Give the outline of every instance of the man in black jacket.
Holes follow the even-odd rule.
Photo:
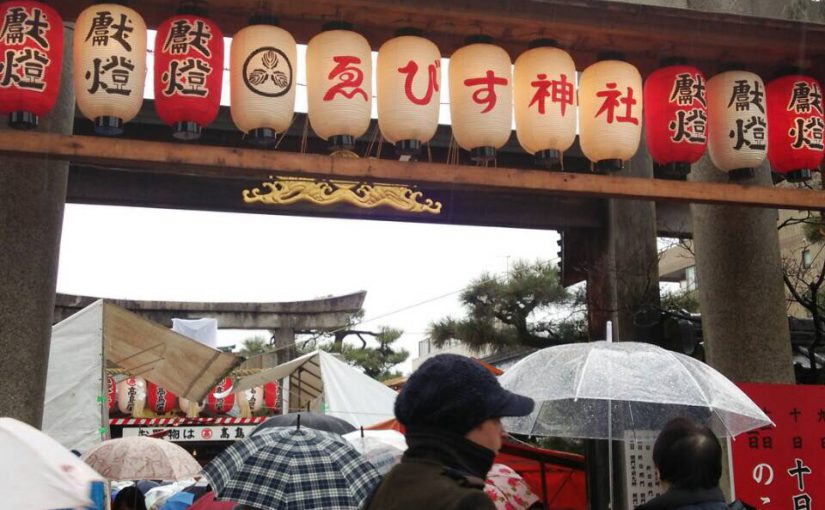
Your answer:
[[[532,399],[504,390],[488,370],[469,358],[443,353],[427,360],[412,374],[396,400],[395,416],[405,426],[408,448],[399,464],[390,471],[367,503],[365,510],[495,510],[493,503],[483,491],[485,478],[500,448],[504,431],[499,418],[506,416],[522,416],[532,413],[534,406]]]

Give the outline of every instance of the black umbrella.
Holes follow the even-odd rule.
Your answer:
[[[333,416],[312,412],[295,412],[271,417],[264,421],[253,430],[253,435],[262,430],[274,427],[295,427],[299,426],[324,431],[336,433],[341,435],[356,430],[355,426],[344,420]]]

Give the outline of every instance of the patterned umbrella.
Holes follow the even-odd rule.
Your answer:
[[[177,480],[190,477],[198,473],[201,467],[188,451],[177,445],[164,440],[146,437],[130,437],[106,440],[85,453],[82,459],[102,475],[111,480]]]
[[[204,468],[203,474],[208,479],[218,498],[243,503],[257,508],[277,510],[301,510],[320,509],[331,510],[358,509],[380,480],[380,476],[370,463],[339,435],[307,428],[284,427],[266,429],[237,442],[225,450]]]

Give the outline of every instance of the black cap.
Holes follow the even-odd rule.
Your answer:
[[[419,28],[411,27],[402,27],[394,32],[394,37],[409,36],[417,36],[419,37],[423,35],[423,30]]]
[[[477,362],[467,357],[451,354],[440,354],[426,360],[409,378],[396,400],[394,411],[399,422],[409,429],[424,428],[444,430],[464,435],[488,419],[510,416],[525,416],[533,411],[535,404],[531,398],[516,394],[502,388],[495,376]]]
[[[606,160],[601,160],[595,163],[594,166],[596,173],[603,174],[621,171],[623,168],[623,161],[620,159],[604,159]]]
[[[173,131],[172,136],[176,139],[186,141],[192,141],[200,138],[201,134],[201,127],[198,123],[191,121],[178,121],[172,127]]]
[[[496,149],[491,146],[481,146],[470,149],[471,161],[483,162],[487,162],[495,160],[496,156]]]
[[[538,165],[550,170],[562,170],[562,154],[560,151],[552,149],[545,149],[547,150],[542,150],[535,153],[535,160]]]
[[[270,128],[264,128],[259,128],[251,129],[246,135],[245,139],[249,144],[261,147],[271,147],[275,145],[277,141],[277,135],[276,131]]]
[[[402,156],[417,156],[421,149],[421,142],[416,139],[408,139],[404,140],[400,140],[395,143],[395,150],[397,155]]]
[[[117,136],[122,134],[124,130],[122,119],[112,116],[101,116],[94,119],[94,129],[95,133],[106,136]]]
[[[491,44],[494,42],[494,38],[491,36],[483,34],[476,34],[478,35],[473,35],[466,37],[464,41],[465,45],[478,44]]]
[[[326,23],[322,27],[322,31],[341,30],[345,30],[352,31],[354,27],[351,23],[343,21],[331,21]]]
[[[331,151],[350,151],[354,149],[355,145],[355,140],[353,136],[349,135],[335,135],[329,137],[328,141],[328,145]]]
[[[804,182],[810,180],[812,177],[812,171],[809,169],[796,169],[786,173],[785,176],[788,182],[795,183]]]
[[[739,181],[751,179],[755,176],[755,172],[753,168],[738,168],[728,172],[729,180],[732,181]]]
[[[691,165],[686,162],[672,162],[664,164],[659,164],[654,162],[653,169],[654,167],[654,177],[659,179],[672,180],[686,180],[691,170]]]
[[[25,130],[36,128],[39,120],[37,115],[31,112],[25,111],[14,111],[9,114],[8,121],[9,126],[16,129]]]
[[[528,48],[530,49],[546,47],[552,47],[554,48],[559,46],[557,40],[548,38],[539,38],[529,41]]]

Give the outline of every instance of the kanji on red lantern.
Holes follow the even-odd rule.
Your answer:
[[[472,95],[473,101],[480,105],[487,105],[480,113],[487,113],[495,107],[497,102],[497,96],[495,90],[495,86],[506,86],[508,83],[508,79],[503,77],[496,77],[493,70],[487,70],[484,77],[464,79],[464,85],[468,87],[473,87],[481,85],[483,87],[474,91]]]
[[[329,72],[328,79],[333,80],[337,78],[340,81],[331,86],[326,92],[323,97],[323,101],[331,101],[338,93],[348,99],[353,99],[356,95],[360,95],[366,101],[370,100],[367,93],[361,86],[363,81],[364,75],[363,71],[357,66],[361,64],[361,59],[354,56],[334,56],[333,60],[336,64],[334,68]]]
[[[0,113],[13,115],[12,124],[21,127],[31,127],[36,124],[37,117],[45,114],[53,107],[57,96],[62,63],[63,35],[63,24],[57,12],[47,5],[35,1],[23,0],[0,4]],[[18,116],[24,113],[29,116],[25,121]]]
[[[634,90],[630,87],[626,87],[626,92],[619,91],[615,82],[606,83],[606,90],[597,91],[596,96],[605,99],[595,115],[597,117],[604,113],[606,117],[606,122],[611,124],[615,122],[622,123],[630,123],[638,125],[639,119],[632,116],[632,107],[637,104],[637,100],[633,96]],[[615,109],[620,108],[621,115],[615,115]]]
[[[820,84],[812,77],[801,75],[789,75],[772,80],[766,87],[767,95],[769,142],[770,149],[767,155],[775,172],[788,175],[790,180],[802,180],[807,178],[807,172],[818,167],[822,160],[825,148],[823,133],[825,129],[825,117],[823,117],[822,92]]]
[[[428,73],[427,77],[428,81],[427,87],[425,92],[420,98],[415,96],[412,89],[415,78],[419,69],[418,65],[415,61],[410,60],[405,67],[398,68],[398,72],[406,75],[405,80],[404,88],[407,99],[414,104],[422,106],[430,103],[434,92],[439,91],[439,86],[440,60],[435,60],[433,64],[427,65]]]

